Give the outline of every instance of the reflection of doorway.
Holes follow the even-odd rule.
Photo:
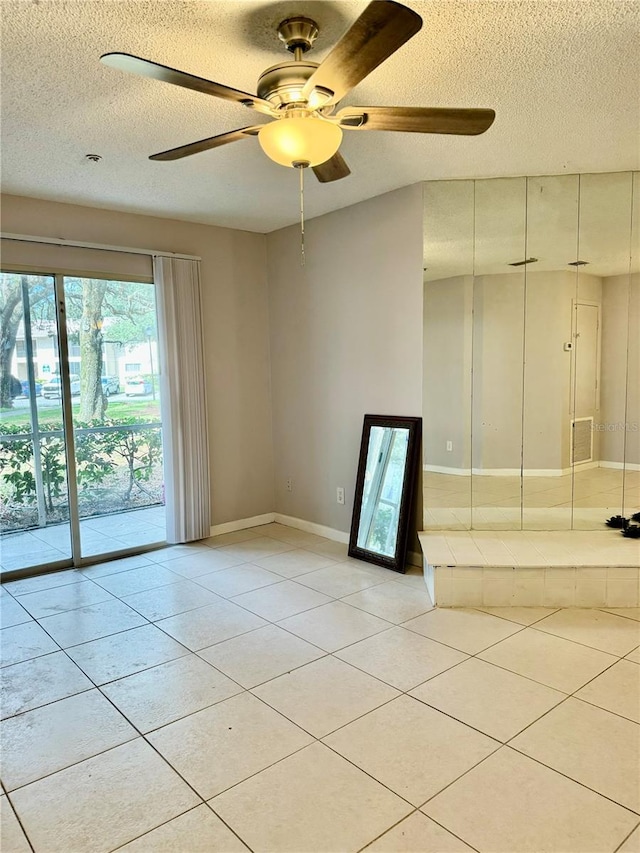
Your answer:
[[[572,446],[572,462],[591,461],[598,458],[598,449],[595,445],[592,427],[600,407],[600,307],[598,303],[580,301],[575,304],[574,404]]]
[[[154,283],[2,271],[0,275],[0,337],[4,357],[0,361],[0,573],[43,568],[61,568],[115,555],[124,555],[165,541],[161,411],[157,390],[156,296]]]

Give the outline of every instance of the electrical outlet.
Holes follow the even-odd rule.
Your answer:
[[[286,488],[288,492],[292,492],[292,478],[288,478],[286,481]]]
[[[447,452],[452,452],[453,450],[453,442],[449,440],[446,443],[446,448]]]
[[[342,487],[337,487],[336,491],[336,495],[337,503],[341,505],[344,505],[345,501],[345,495],[344,488]]]

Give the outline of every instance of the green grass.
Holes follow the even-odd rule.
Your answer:
[[[130,398],[123,401],[110,400],[105,415],[110,419],[128,418],[130,417],[156,419],[160,418],[160,405],[158,400],[138,400]],[[28,406],[23,408],[5,409],[0,410],[0,433],[3,424],[22,425],[30,428],[30,410]],[[40,406],[40,398],[38,398],[38,418],[42,422],[54,420],[62,421],[62,412],[60,405]],[[79,412],[79,403],[72,405],[73,416],[75,421]]]

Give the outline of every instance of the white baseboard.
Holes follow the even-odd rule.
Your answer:
[[[209,535],[214,536],[275,522],[345,544],[349,543],[349,533],[295,517],[289,516],[279,513],[266,513],[266,514],[211,526]],[[413,552],[407,552],[407,562],[411,565],[421,567],[423,563],[423,555]]]
[[[339,542],[343,544],[348,544],[350,536],[349,533],[312,522],[299,518],[285,515],[279,513],[275,513],[274,518],[275,522],[285,525],[335,541]],[[409,551],[406,558],[408,564],[419,567],[423,567],[423,554]]]
[[[624,469],[628,471],[640,471],[640,464],[634,463],[626,463],[610,461],[600,461],[599,466],[603,468],[614,469],[620,470]]]
[[[423,465],[423,472],[439,473],[457,476],[471,476],[469,475],[492,477],[520,476],[521,472],[521,468],[448,468],[443,466]],[[565,469],[526,469],[522,472],[524,476],[533,476],[546,477],[561,476],[570,473],[570,468]]]
[[[299,518],[278,513],[274,513],[274,520],[278,523],[291,527],[345,544],[349,543],[349,533],[312,522]]]
[[[210,526],[210,535],[213,536],[224,534],[252,527],[272,523],[275,517],[275,513],[267,513],[261,515],[237,520],[220,524]]]
[[[423,471],[427,473],[438,473],[457,476],[470,476],[472,470],[470,469],[459,468],[424,464],[423,467]]]
[[[423,465],[423,472],[428,473],[438,473],[459,476],[468,476],[501,477],[519,477],[521,473],[520,468],[475,468],[471,469],[455,468],[448,468],[443,466]],[[569,467],[562,469],[523,469],[522,473],[524,477],[560,477],[570,474],[573,469]],[[600,467],[620,468],[624,467],[622,463],[612,463],[592,461],[576,464],[576,470],[582,470]],[[640,470],[640,465],[627,464],[627,470]]]

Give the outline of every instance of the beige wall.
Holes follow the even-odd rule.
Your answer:
[[[267,237],[270,307],[276,511],[349,532],[363,417],[365,413],[422,416],[422,188],[417,184],[307,222],[306,234],[306,266],[301,268],[299,227],[294,226],[274,232]],[[337,486],[345,487],[345,506],[336,504]],[[286,478],[292,478],[293,491],[286,491]]]
[[[273,467],[269,362],[268,305],[266,266],[266,238],[262,235],[172,220],[4,195],[2,199],[2,231],[7,232],[196,255],[201,257],[211,466],[212,525],[273,511]]]
[[[476,276],[474,283],[473,304],[473,361],[472,442],[472,469],[519,469],[521,464],[522,436],[524,300],[524,275],[520,273]]]
[[[626,461],[637,466],[640,462],[640,359],[639,350],[640,328],[640,274],[635,274],[630,277],[622,275],[604,278],[602,292],[602,364],[601,423],[603,428],[600,434],[602,460],[621,464],[625,458],[625,432],[620,426],[626,422]]]
[[[566,469],[570,466],[570,425],[571,351],[564,351],[564,344],[572,341],[572,298],[575,294],[575,274],[562,271],[527,273],[524,390],[523,469],[551,470]]]
[[[423,377],[424,420],[423,461],[427,467],[463,469],[471,469],[471,367],[473,300],[473,275],[447,278],[424,282],[424,354]],[[447,451],[447,441],[452,442],[452,451]]]

